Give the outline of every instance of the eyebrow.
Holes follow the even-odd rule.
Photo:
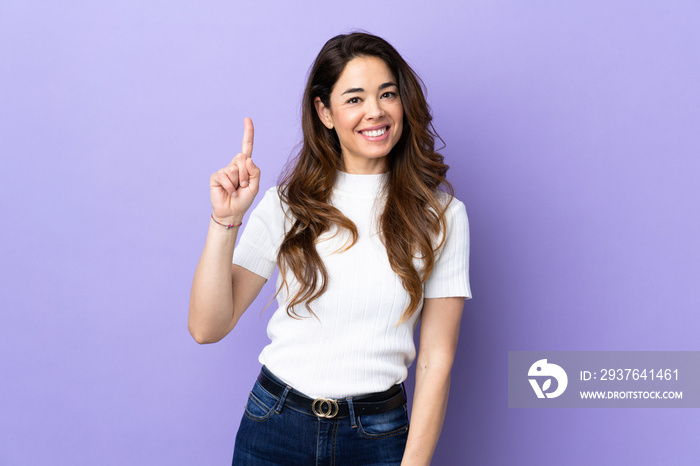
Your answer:
[[[340,95],[344,95],[350,93],[360,93],[365,92],[365,89],[361,88],[349,88]],[[393,86],[398,87],[395,83],[391,82],[388,82],[381,84],[378,89],[381,90]]]

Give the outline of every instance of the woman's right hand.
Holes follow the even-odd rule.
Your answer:
[[[253,162],[251,157],[253,148],[254,132],[253,122],[249,117],[244,119],[244,133],[242,143],[242,149],[227,166],[212,174],[210,178],[210,194],[214,217],[221,223],[240,224],[245,213],[251,205],[259,189],[260,170]]]

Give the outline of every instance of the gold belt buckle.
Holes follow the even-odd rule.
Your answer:
[[[312,404],[312,410],[314,414],[318,417],[323,418],[332,418],[336,416],[339,412],[339,408],[336,400],[327,398],[316,398]]]

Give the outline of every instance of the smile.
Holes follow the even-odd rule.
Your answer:
[[[386,132],[388,128],[389,127],[383,127],[383,128],[372,130],[364,131],[360,131],[360,133],[364,136],[371,138],[377,138],[383,136]]]

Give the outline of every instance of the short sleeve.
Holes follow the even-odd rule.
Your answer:
[[[271,277],[275,269],[277,256],[281,242],[284,236],[285,216],[276,186],[267,190],[263,198],[253,210],[234,249],[233,258],[233,263],[249,270],[266,279]]]
[[[453,297],[464,297],[468,299],[472,297],[469,280],[469,230],[466,209],[463,203],[455,198],[453,198],[445,214],[447,223],[446,236],[444,246],[437,256],[433,270],[424,285],[424,298]]]

